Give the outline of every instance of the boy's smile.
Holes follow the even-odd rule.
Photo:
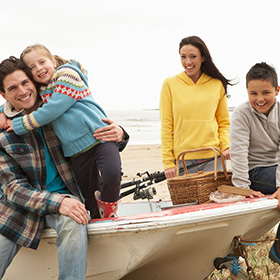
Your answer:
[[[247,90],[250,104],[257,112],[262,113],[268,115],[271,110],[276,100],[276,95],[277,97],[279,90],[279,86],[276,90],[272,84],[271,81],[263,80],[252,80],[248,82]]]

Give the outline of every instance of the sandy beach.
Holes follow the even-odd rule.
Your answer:
[[[160,144],[140,145],[130,145],[128,144],[124,151],[120,152],[122,163],[122,170],[124,174],[122,178],[122,183],[133,180],[134,177],[136,181],[141,178],[135,174],[139,173],[143,173],[147,171],[150,173],[153,173],[158,171],[163,172],[163,167],[161,159]],[[159,183],[150,186],[156,188],[157,193],[154,197],[155,200],[162,199],[170,199],[170,198],[166,182],[166,180]],[[133,198],[133,194],[127,196],[122,199],[125,202],[134,202]],[[121,190],[123,191],[128,190],[132,187]]]

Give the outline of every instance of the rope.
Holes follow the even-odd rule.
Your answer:
[[[246,243],[242,242],[243,245],[252,246],[256,245],[255,241],[254,243]]]
[[[228,256],[226,257],[233,260],[233,264],[231,270],[232,273],[236,276],[237,276],[237,274],[241,269],[242,271],[242,269],[238,263],[237,258],[237,257]]]

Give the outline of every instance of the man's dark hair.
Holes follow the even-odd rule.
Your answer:
[[[5,92],[3,82],[6,76],[18,70],[21,70],[25,72],[29,79],[33,82],[33,80],[32,75],[30,71],[21,60],[13,56],[10,56],[9,58],[2,61],[0,65],[0,90],[1,92]]]
[[[271,82],[274,88],[277,89],[278,85],[278,81],[277,74],[275,68],[271,66],[264,62],[262,62],[254,65],[248,72],[246,76],[246,87],[248,87],[248,83],[253,80],[258,80],[267,81]]]

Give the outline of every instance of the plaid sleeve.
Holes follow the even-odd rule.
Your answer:
[[[15,208],[20,208],[30,212],[36,212],[40,215],[44,215],[52,213],[57,213],[60,204],[64,196],[59,194],[53,194],[45,190],[41,190],[41,185],[36,172],[44,170],[38,161],[39,153],[29,145],[22,143],[15,144],[8,136],[7,140],[14,144],[7,144],[0,148],[0,180],[2,200],[7,201],[10,205],[14,205]],[[17,136],[11,135],[10,137],[15,137]]]

